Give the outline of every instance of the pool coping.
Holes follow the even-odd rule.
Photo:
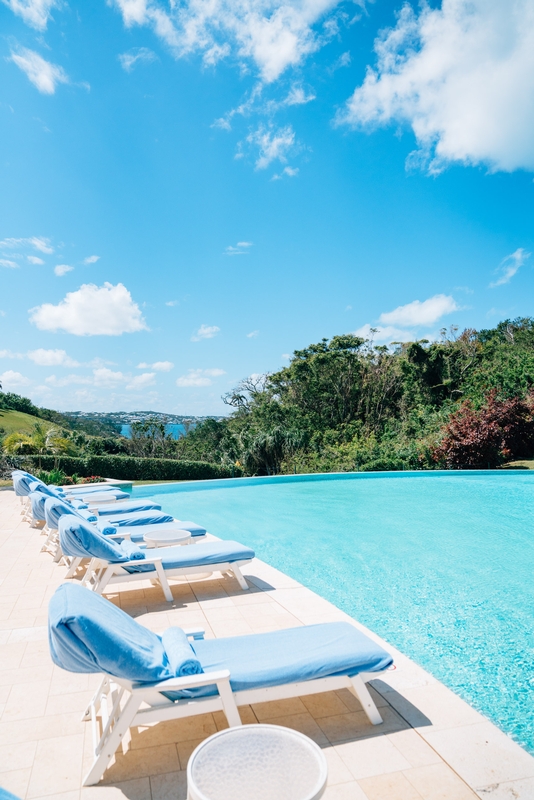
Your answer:
[[[413,478],[453,476],[478,476],[527,475],[531,474],[534,479],[534,470],[520,469],[504,470],[422,470],[324,473],[305,473],[269,476],[261,476],[207,479],[149,484],[145,484],[141,486],[133,486],[133,495],[138,497],[143,496],[143,492],[158,489],[160,494],[185,491],[197,491],[209,489],[230,488],[259,485],[301,482],[311,482],[329,480],[364,480],[386,478]]]

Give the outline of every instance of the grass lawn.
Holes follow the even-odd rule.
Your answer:
[[[16,432],[21,432],[31,434],[36,423],[42,423],[47,430],[52,427],[55,427],[53,423],[18,411],[0,409],[0,429],[4,430],[6,435]]]
[[[534,469],[534,459],[529,460],[522,460],[510,462],[506,464],[503,468],[508,469]]]

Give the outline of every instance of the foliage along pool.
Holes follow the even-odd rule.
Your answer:
[[[258,556],[317,592],[385,638],[436,676],[534,754],[534,472],[386,473],[244,479],[138,487],[133,496],[151,496],[177,518],[195,520],[220,538],[235,539],[254,548]]]

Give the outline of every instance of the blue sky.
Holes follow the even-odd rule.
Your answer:
[[[399,0],[347,3],[330,0],[187,0],[179,6],[162,0],[0,0],[0,377],[6,389],[29,396],[38,404],[65,410],[156,410],[188,414],[227,413],[220,396],[247,375],[280,369],[292,351],[331,335],[379,328],[377,342],[437,336],[442,326],[489,327],[504,318],[533,314],[534,17],[530,0],[450,0],[412,8]]]

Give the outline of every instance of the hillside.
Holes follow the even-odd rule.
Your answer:
[[[53,423],[22,412],[12,410],[0,409],[0,435],[8,435],[14,432],[31,433],[36,423],[42,423],[46,429],[54,427]]]

